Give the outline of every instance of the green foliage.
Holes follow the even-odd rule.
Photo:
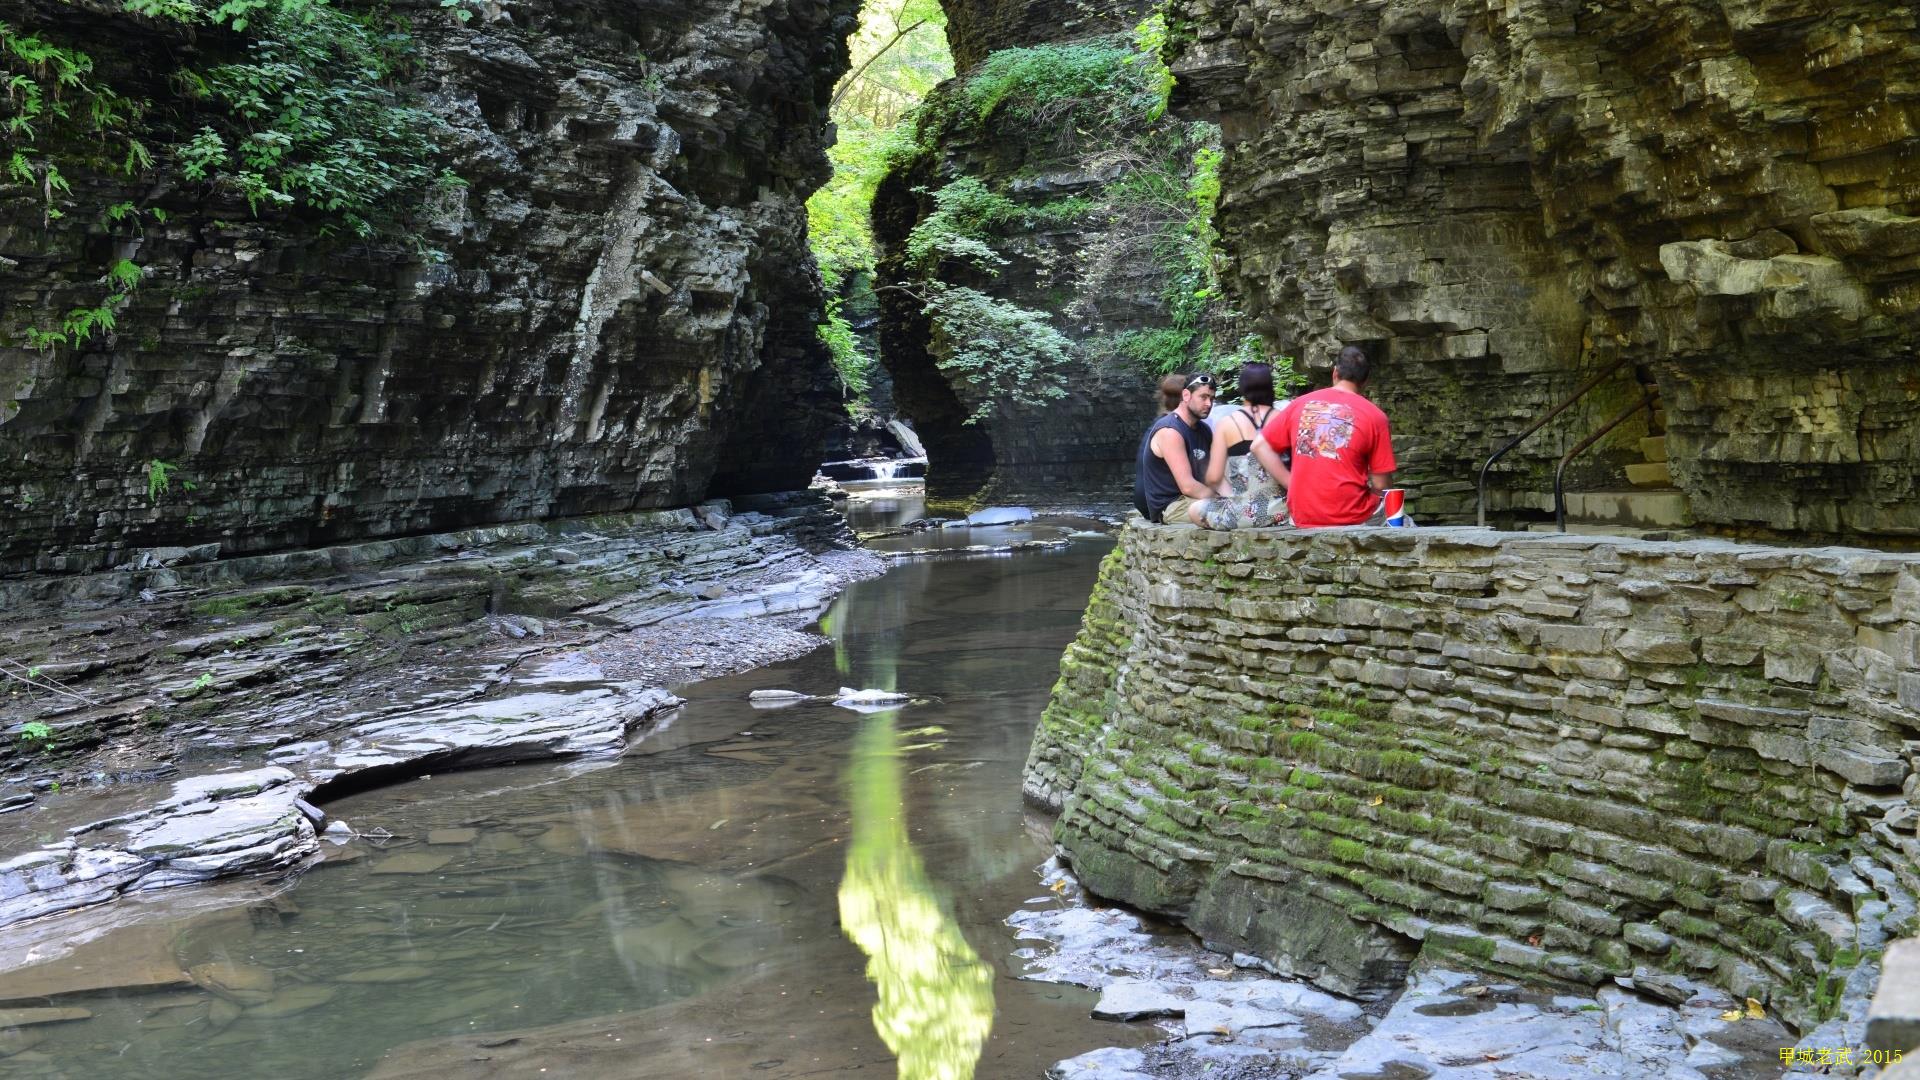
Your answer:
[[[12,113],[0,125],[0,154],[8,181],[39,189],[47,225],[62,216],[61,196],[73,197],[73,177],[98,175],[139,180],[155,170],[156,157],[184,179],[243,197],[254,213],[283,208],[320,216],[323,232],[342,227],[357,236],[408,235],[409,212],[445,174],[433,166],[441,125],[431,114],[413,105],[397,82],[413,46],[401,23],[377,11],[349,12],[319,0],[121,0],[121,11],[171,35],[215,27],[241,36],[244,58],[203,70],[181,69],[171,75],[185,100],[165,114],[170,123],[178,116],[193,133],[155,153],[144,140],[161,129],[148,123],[154,103],[127,96],[100,77],[94,57],[76,45],[0,24],[0,74]],[[99,304],[72,309],[58,327],[31,327],[21,335],[28,347],[77,346],[97,332],[112,332],[115,313],[139,278],[124,260],[108,271],[108,294]],[[165,211],[120,201],[105,208],[101,219],[110,226],[136,225],[143,213],[164,223]],[[450,0],[462,17],[470,0]],[[153,176],[158,191],[169,185]]]
[[[852,123],[873,131],[887,131],[896,127],[926,98],[933,88],[953,75],[952,59],[945,34],[946,16],[938,0],[874,0],[863,7],[860,28],[850,40],[850,69],[836,90],[830,106],[833,122],[843,128]]]
[[[887,172],[892,147],[906,137],[905,126],[877,129],[856,122],[840,128],[838,140],[828,153],[835,170],[831,179],[808,200],[809,240],[829,294],[841,294],[863,274],[870,275],[876,261],[870,217],[876,187]]]
[[[257,214],[262,206],[299,207],[319,212],[364,237],[399,221],[394,209],[430,186],[438,172],[430,166],[440,125],[430,114],[410,104],[393,83],[412,46],[409,37],[375,14],[357,15],[314,0],[124,0],[124,10],[138,17],[190,27],[211,26],[246,32],[246,59],[200,71],[182,69],[174,78],[205,121],[170,153],[186,180],[215,184],[244,196]],[[54,191],[70,192],[68,181],[44,145],[93,146],[78,155],[77,164],[98,166],[109,150],[118,172],[133,177],[151,166],[154,157],[133,131],[152,103],[130,100],[94,77],[95,60],[84,52],[0,25],[0,54],[8,67],[7,88],[17,113],[5,123],[12,178],[37,177],[50,205]]]
[[[1164,11],[1155,11],[1134,28],[1133,36],[1134,54],[1128,57],[1128,63],[1142,70],[1155,100],[1148,110],[1146,118],[1149,122],[1159,120],[1167,110],[1175,83],[1174,76],[1163,58],[1170,41],[1169,27]]]
[[[863,9],[861,27],[851,40],[851,68],[836,91],[829,110],[838,136],[828,155],[834,169],[832,177],[807,203],[810,244],[827,294],[825,321],[816,329],[854,410],[860,409],[877,361],[862,348],[848,314],[850,307],[871,302],[871,282],[876,260],[870,212],[878,183],[911,144],[911,111],[935,85],[952,75],[952,62],[944,34],[945,18],[937,0],[897,0],[893,3],[870,3]]]
[[[1126,331],[1113,338],[1112,349],[1147,373],[1157,376],[1186,370],[1190,365],[1195,332],[1192,327],[1169,326],[1151,329]]]
[[[37,745],[43,748],[51,744],[52,730],[48,724],[38,721],[24,723],[21,729],[20,736],[21,740],[31,745]]]
[[[247,62],[222,65],[190,81],[193,93],[219,106],[217,127],[204,127],[195,139],[225,134],[218,146],[210,139],[200,144],[208,154],[201,171],[246,197],[250,208],[298,206],[321,212],[364,239],[396,223],[403,196],[429,190],[439,173],[433,162],[439,121],[406,101],[391,83],[410,41],[373,20],[357,18],[317,0],[259,0],[258,31],[250,43]]]
[[[172,473],[177,469],[176,465],[156,459],[148,461],[146,469],[147,489],[149,500],[157,503],[161,495],[170,490]]]
[[[1307,375],[1295,367],[1296,361],[1292,356],[1272,353],[1257,334],[1245,334],[1233,351],[1220,357],[1220,368],[1229,384],[1236,378],[1239,366],[1250,363],[1264,363],[1270,365],[1274,389],[1277,397],[1290,396],[1307,385]]]
[[[990,54],[966,83],[963,93],[968,108],[982,122],[1004,107],[1003,121],[1036,120],[1070,114],[1083,121],[1099,116],[1104,118],[1128,106],[1137,106],[1136,115],[1149,111],[1149,88],[1138,78],[1130,50],[1112,41],[1065,45],[1053,44],[1001,50]]]
[[[471,20],[481,6],[476,0],[441,0],[440,6],[450,12],[460,23],[465,23]]]
[[[1020,217],[1020,207],[1009,198],[993,192],[977,177],[961,176],[932,194],[936,209],[913,229],[906,240],[906,263],[911,270],[934,271],[942,260],[953,259],[971,264],[974,268],[994,274],[1006,262],[986,240],[991,231]]]
[[[825,310],[826,321],[817,328],[818,337],[829,350],[833,366],[847,396],[858,400],[869,390],[873,360],[860,350],[858,341],[852,326],[842,309],[844,301],[838,297],[831,297],[826,301]]]
[[[933,193],[935,209],[909,233],[905,245],[907,268],[926,273],[935,272],[943,260],[954,259],[992,275],[1006,262],[989,241],[993,233],[1013,227],[1025,230],[1068,224],[1088,214],[1096,204],[1088,198],[1070,197],[1037,204],[1023,204],[993,190],[976,176],[962,175]]]
[[[1166,116],[1173,80],[1160,55],[1175,35],[1164,17],[1155,15],[1125,37],[1001,50],[986,57],[962,82],[932,99],[916,118],[913,140],[893,143],[895,171],[944,180],[921,190],[933,204],[902,244],[903,286],[924,300],[933,324],[932,350],[942,367],[968,385],[975,423],[1005,402],[1037,402],[1064,395],[1062,366],[1079,349],[1117,358],[1146,373],[1207,369],[1254,355],[1259,339],[1248,340],[1220,297],[1212,219],[1220,193],[1218,129]],[[998,276],[1013,251],[1001,238],[1069,224],[1088,225],[1070,290],[1059,288],[1044,307],[1073,311],[1077,321],[1104,322],[1103,306],[1148,290],[1162,294],[1166,322],[1073,344],[1042,314],[942,279],[942,273]],[[1048,204],[1015,199],[994,177],[955,171],[947,147],[984,140],[1013,145],[998,155],[1031,171],[1052,170],[1110,179]],[[1040,266],[1041,280],[1066,284]],[[1131,318],[1132,303],[1117,304]]]
[[[132,101],[98,80],[91,55],[0,21],[0,82],[4,83],[10,114],[0,124],[7,159],[6,175],[12,182],[39,188],[43,204],[43,226],[64,215],[55,205],[56,194],[71,194],[71,184],[48,146],[65,143],[82,147],[67,163],[113,169],[129,175],[150,159],[145,147],[127,131],[145,110],[145,103]]]
[[[960,377],[978,403],[966,423],[975,424],[992,415],[996,408],[1009,404],[1034,404],[1066,397],[1063,369],[1071,358],[1073,343],[1052,325],[1046,315],[990,296],[973,289],[936,282],[929,287],[925,311],[931,317],[934,330],[933,345],[940,369]]]

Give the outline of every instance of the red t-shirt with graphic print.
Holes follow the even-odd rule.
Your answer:
[[[1338,388],[1327,388],[1297,398],[1263,428],[1263,435],[1276,452],[1292,451],[1291,478],[1288,501],[1294,523],[1301,528],[1363,524],[1379,506],[1380,496],[1367,485],[1371,474],[1392,472],[1396,468],[1387,418],[1382,411],[1363,396]]]

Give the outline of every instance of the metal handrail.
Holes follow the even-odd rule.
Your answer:
[[[1492,454],[1480,468],[1477,485],[1477,520],[1480,527],[1486,527],[1486,478],[1491,466],[1510,451],[1537,432],[1628,363],[1629,358],[1621,357],[1612,364],[1585,382],[1569,397],[1542,416],[1529,427]]]
[[[1554,506],[1558,532],[1566,533],[1566,511],[1563,482],[1565,469],[1574,458],[1600,440],[1612,430],[1643,408],[1653,409],[1654,397],[1645,384],[1641,384],[1641,399],[1631,404],[1569,451],[1561,460],[1556,470],[1554,484]]]

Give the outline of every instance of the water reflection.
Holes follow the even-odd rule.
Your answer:
[[[994,1022],[993,971],[970,946],[927,875],[923,862],[908,839],[904,804],[903,751],[893,712],[871,715],[855,740],[848,772],[853,835],[838,900],[843,931],[869,958],[867,973],[880,995],[872,1013],[875,1029],[897,1058],[899,1080],[969,1080]]]
[[[1114,1030],[1090,1019],[1091,994],[1000,976],[995,961],[1019,947],[1001,920],[1033,894],[1032,868],[1050,848],[1019,800],[1019,777],[1032,731],[1107,544],[1090,541],[1057,553],[911,564],[849,589],[833,607],[833,648],[769,668],[685,687],[690,704],[618,762],[451,773],[353,796],[328,808],[373,838],[347,847],[273,904],[130,928],[101,942],[103,979],[89,992],[65,959],[44,974],[67,988],[58,992],[0,970],[0,999],[88,1011],[89,1017],[0,1032],[0,1076],[45,1080],[116,1080],[188,1074],[207,1080],[441,1080],[445,1077],[810,1078],[846,1073],[884,1077],[1038,1076],[1053,1062],[1114,1040]],[[926,703],[873,719],[821,704],[763,713],[747,701],[753,689],[829,691],[840,685],[902,689]],[[33,928],[33,935],[67,935],[72,922]]]
[[[867,493],[849,500],[845,509],[849,525],[857,532],[870,532],[894,528],[925,515],[925,499],[923,490],[904,491],[889,493]]]

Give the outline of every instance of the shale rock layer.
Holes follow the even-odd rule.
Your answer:
[[[140,185],[84,184],[52,201],[67,214],[44,227],[40,191],[0,190],[0,280],[7,337],[98,299],[107,258],[130,258],[144,273],[111,334],[47,352],[0,348],[0,572],[81,570],[123,563],[129,548],[219,542],[225,554],[698,501],[708,493],[803,487],[836,409],[831,371],[813,333],[819,293],[805,245],[804,198],[824,177],[823,102],[844,62],[854,0],[696,0],[695,4],[540,0],[459,23],[435,5],[414,13],[418,95],[446,125],[447,164],[467,182],[432,208],[425,241],[445,253],[443,262],[400,247],[324,238],[315,222],[269,213],[166,172]],[[192,108],[152,72],[227,60],[219,34],[169,42],[155,24],[33,0],[27,28],[85,43],[108,84],[153,86],[160,116]],[[129,236],[103,235],[99,209],[123,200],[169,214]]]
[[[1710,542],[1654,543],[1438,529],[1223,533],[1134,525],[1109,560],[1037,734],[1026,772],[1027,796],[1062,811],[1055,835],[1090,890],[1180,918],[1212,941],[1346,992],[1386,992],[1419,949],[1521,976],[1593,983],[1640,968],[1700,974],[1807,1027],[1835,1012],[1850,970],[1913,919],[1920,856],[1909,740],[1920,730],[1920,558],[1835,549],[1795,551]]]
[[[1657,388],[1665,412],[1667,469],[1702,525],[1883,537],[1920,534],[1915,486],[1920,434],[1920,16],[1912,5],[1874,0],[1602,0],[1368,0],[1362,2],[1178,0],[1173,12],[1179,107],[1221,121],[1228,150],[1219,223],[1233,285],[1283,349],[1325,365],[1337,343],[1363,343],[1382,361],[1375,393],[1407,440],[1403,471],[1428,517],[1471,512],[1468,483],[1482,458],[1593,372],[1623,357]],[[1638,392],[1625,375],[1508,459],[1494,476],[1503,502],[1537,506],[1553,461]],[[1577,478],[1585,487],[1624,487],[1645,418],[1625,424]]]

